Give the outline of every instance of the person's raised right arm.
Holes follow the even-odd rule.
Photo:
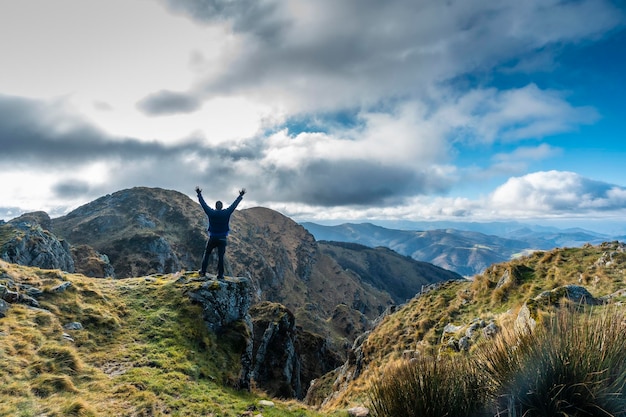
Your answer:
[[[198,187],[200,186],[196,186],[195,191],[196,191],[199,202],[206,214],[207,213],[208,214],[211,210],[211,209],[206,203],[202,195],[202,190]]]

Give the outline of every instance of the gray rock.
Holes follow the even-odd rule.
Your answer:
[[[470,338],[466,336],[465,336],[460,339],[459,340],[458,344],[459,350],[464,351],[469,351],[469,350],[471,343]]]
[[[483,329],[483,335],[486,337],[492,337],[496,335],[499,331],[500,330],[498,326],[493,322],[488,323]]]
[[[72,286],[72,284],[70,281],[66,281],[62,283],[50,289],[52,290],[49,291],[58,293],[66,291],[66,290]]]
[[[503,274],[499,280],[496,286],[496,290],[497,289],[508,284],[512,281],[510,270],[507,269]]]
[[[71,322],[66,324],[62,327],[66,330],[83,330],[83,327],[81,323],[79,322]]]
[[[532,317],[531,312],[527,304],[525,303],[520,310],[516,319],[514,327],[517,332],[522,334],[531,332],[535,329],[536,325],[536,320]]]
[[[74,262],[70,252],[69,244],[65,240],[60,240],[53,234],[47,230],[44,230],[41,225],[34,223],[32,219],[24,218],[18,218],[9,222],[14,231],[14,237],[8,240],[1,248],[0,258],[8,262],[29,266],[34,266],[45,269],[58,269],[69,272],[75,272]]]
[[[6,314],[9,308],[9,304],[3,300],[1,298],[0,301],[0,318],[2,318],[6,317]]]
[[[217,333],[229,331],[237,333],[238,337],[242,338],[245,345],[241,355],[241,370],[238,383],[238,388],[249,389],[252,371],[253,339],[253,327],[249,313],[249,309],[251,304],[253,288],[250,279],[238,277],[240,278],[229,278],[224,281],[213,280],[204,282],[198,289],[189,293],[189,298],[202,306],[204,323],[210,331]]]
[[[296,351],[296,340],[297,334],[294,315],[285,307],[279,304],[266,302],[255,306],[252,310],[254,332],[254,351],[252,377],[259,386],[271,396],[285,398],[302,397],[303,393],[300,377],[300,370],[301,364],[299,356]]]
[[[348,408],[350,409],[346,410],[349,416],[354,417],[365,417],[369,416],[369,409],[365,407],[359,406],[358,407]]]
[[[28,295],[35,298],[43,294],[43,292],[41,289],[34,287],[28,287],[26,290],[27,295]]]

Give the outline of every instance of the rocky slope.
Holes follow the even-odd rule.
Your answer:
[[[71,253],[69,244],[64,240],[59,239],[49,231],[51,224],[51,218],[44,212],[36,212],[23,215],[8,222],[0,225],[0,259],[13,263],[25,265],[37,265],[43,268],[52,269],[59,269],[70,272],[74,272],[75,268],[74,260]]]
[[[308,402],[328,410],[366,401],[369,382],[383,373],[386,366],[426,355],[464,351],[472,352],[473,347],[481,343],[488,343],[493,336],[503,331],[533,328],[558,307],[609,304],[620,306],[626,299],[626,243],[608,242],[596,246],[588,245],[578,248],[566,248],[542,251],[508,262],[493,265],[470,281],[451,281],[434,285],[382,318],[371,332],[367,332],[357,339],[345,364],[316,381],[307,398]]]

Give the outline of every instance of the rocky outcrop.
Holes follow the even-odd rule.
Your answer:
[[[204,323],[210,331],[224,335],[235,341],[234,345],[241,357],[241,370],[237,387],[244,389],[249,389],[252,372],[253,338],[253,329],[249,311],[252,299],[252,288],[250,280],[246,278],[229,278],[223,281],[213,280],[202,278],[188,278],[184,276],[179,279],[183,282],[197,282],[197,287],[188,293],[189,298],[202,307]]]
[[[0,318],[5,317],[7,312],[12,304],[23,304],[32,307],[39,307],[39,302],[35,299],[43,293],[41,289],[27,284],[19,283],[15,282],[10,276],[5,273],[0,273]]]
[[[76,272],[77,272],[89,277],[100,278],[110,277],[115,279],[115,272],[107,255],[98,252],[90,246],[86,245],[78,245],[70,248],[72,255],[74,259]]]
[[[297,397],[302,391],[300,376],[300,361],[296,351],[295,341],[297,336],[294,316],[288,309],[277,303],[264,302],[253,307],[250,314],[253,316],[254,334],[253,363],[252,377],[259,386],[273,396],[287,398]]]
[[[38,212],[21,216],[1,226],[3,236],[11,236],[3,242],[0,251],[0,258],[8,262],[22,265],[39,267],[45,269],[59,269],[69,272],[75,272],[75,265],[70,250],[69,244],[64,240],[60,240],[53,234],[43,228],[50,220],[45,213]]]
[[[521,308],[516,319],[515,326],[516,330],[522,332],[532,331],[535,327],[539,309],[543,307],[558,306],[565,300],[580,305],[597,305],[602,304],[606,301],[594,297],[585,287],[577,285],[566,285],[554,289],[550,291],[544,291],[537,296],[525,302]]]

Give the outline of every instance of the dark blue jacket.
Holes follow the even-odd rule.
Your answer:
[[[208,230],[210,237],[224,237],[228,236],[229,230],[229,223],[230,217],[242,199],[241,194],[227,209],[215,210],[208,206],[200,193],[198,193],[198,199],[208,218],[209,222]]]

